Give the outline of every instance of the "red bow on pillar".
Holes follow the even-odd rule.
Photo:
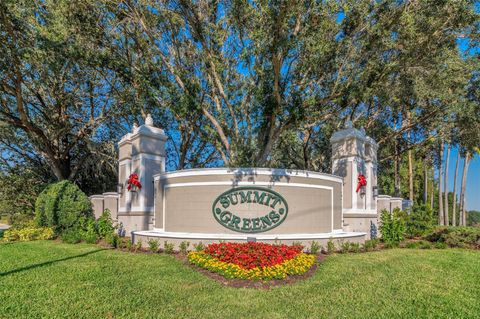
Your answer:
[[[365,176],[361,174],[358,177],[358,183],[356,191],[358,194],[358,192],[362,186],[366,186],[367,185],[367,181]]]
[[[127,188],[129,192],[133,186],[139,188],[137,189],[141,189],[142,187],[141,183],[140,183],[138,175],[136,173],[132,173],[129,177],[127,182],[128,186]]]

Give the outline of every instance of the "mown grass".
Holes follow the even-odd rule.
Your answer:
[[[172,256],[164,255],[135,254],[103,249],[97,246],[83,244],[71,245],[48,241],[37,241],[24,243],[0,244],[0,318],[252,318],[478,318],[480,314],[480,251],[450,249],[444,250],[417,250],[397,249],[361,254],[333,255],[321,264],[313,277],[289,286],[274,287],[269,290],[239,289],[225,287],[184,265]]]

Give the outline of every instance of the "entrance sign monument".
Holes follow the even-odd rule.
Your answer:
[[[401,199],[377,194],[377,144],[361,130],[352,127],[351,123],[347,123],[345,128],[333,134],[331,139],[332,149],[332,174],[289,169],[265,168],[214,168],[194,169],[166,172],[165,167],[166,158],[165,145],[167,138],[162,129],[154,127],[152,119],[148,116],[144,125],[134,127],[133,131],[125,135],[119,142],[119,158],[118,191],[90,197],[97,217],[106,207],[110,210],[113,218],[132,236],[134,241],[146,241],[150,239],[167,240],[177,245],[183,241],[208,243],[218,241],[242,241],[253,240],[271,242],[316,241],[323,245],[329,240],[359,242],[369,238],[372,225],[378,226],[378,212],[382,209],[392,210],[396,207],[401,208]],[[127,182],[132,174],[142,187],[127,190]]]

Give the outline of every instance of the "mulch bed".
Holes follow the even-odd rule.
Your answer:
[[[207,270],[192,264],[188,262],[188,260],[186,256],[182,254],[175,254],[174,256],[181,261],[187,266],[193,269],[218,282],[225,286],[237,288],[269,289],[269,288],[277,286],[281,286],[293,284],[299,281],[309,278],[313,276],[319,264],[328,256],[324,254],[317,255],[317,259],[315,264],[305,273],[301,275],[289,276],[285,279],[281,280],[277,279],[262,281],[259,280],[257,281],[238,279],[228,279],[216,273],[211,272]]]

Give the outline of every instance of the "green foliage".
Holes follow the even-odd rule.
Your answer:
[[[434,245],[435,248],[438,249],[446,249],[448,247],[446,243],[442,242],[436,242]]]
[[[406,243],[405,248],[411,249],[415,249],[418,248],[418,241],[410,241]]]
[[[190,242],[186,241],[182,241],[179,246],[180,252],[185,255],[188,253],[188,249],[190,244]]]
[[[467,226],[479,226],[480,228],[480,212],[478,211],[473,211],[473,210],[467,212]]]
[[[110,233],[106,235],[105,240],[107,244],[113,248],[118,248],[119,242],[120,244],[121,239],[119,235],[115,233]]]
[[[97,224],[97,230],[100,237],[105,238],[110,234],[113,234],[115,231],[115,227],[114,227],[110,212],[107,208],[102,213],[102,214],[98,219],[96,222]]]
[[[365,252],[371,251],[376,249],[378,245],[378,239],[369,239],[371,240],[366,240],[364,244],[363,243],[363,248]]]
[[[86,243],[93,244],[97,243],[99,236],[97,230],[97,226],[96,222],[92,219],[88,218],[83,218],[84,222],[81,223],[79,227],[81,230],[82,238]]]
[[[380,218],[380,225],[379,229],[382,236],[382,240],[387,248],[397,247],[404,237],[403,236],[405,229],[404,221],[401,216],[403,215],[400,209],[394,209],[392,214],[386,210],[382,210]]]
[[[36,221],[37,225],[51,227],[55,229],[56,233],[60,233],[68,228],[75,227],[81,217],[89,218],[93,218],[91,203],[86,195],[73,183],[69,181],[61,181],[47,186],[37,198],[35,209],[36,215]]]
[[[143,251],[142,250],[142,243],[141,241],[137,241],[139,242],[135,243],[134,248],[133,248],[135,252]]]
[[[459,226],[455,227],[436,227],[431,233],[426,235],[425,238],[431,242],[437,242],[444,243],[450,247],[467,248],[480,248],[480,228],[476,227],[464,227]]]
[[[158,251],[159,247],[159,243],[158,240],[153,239],[149,239],[147,242],[149,247],[149,251],[153,253],[159,252]]]
[[[52,228],[48,227],[38,227],[31,223],[25,227],[19,228],[13,227],[3,232],[3,240],[8,242],[17,241],[45,240],[54,238],[54,232]]]
[[[422,236],[431,231],[435,220],[433,216],[433,212],[429,205],[423,205],[415,205],[412,209],[411,213],[406,216],[406,223],[405,232],[408,237],[417,237]]]
[[[169,241],[165,241],[164,244],[164,249],[163,249],[165,253],[170,254],[172,254],[174,250],[174,244],[172,243],[167,242]]]
[[[200,252],[204,250],[205,246],[201,241],[195,244],[193,244],[195,251]]]
[[[131,251],[133,247],[133,244],[131,238],[128,238],[125,242],[125,248],[129,251]]]
[[[338,250],[342,253],[348,253],[350,249],[350,242],[348,241],[341,241],[340,246],[340,250]]]
[[[330,238],[327,243],[327,253],[330,254],[335,252],[335,244],[332,238]]]
[[[76,244],[82,241],[83,237],[82,230],[79,228],[70,228],[66,230],[60,235],[61,240],[66,243],[71,244]]]
[[[360,250],[360,244],[357,242],[352,242],[351,244],[350,242],[350,246],[349,251],[354,253],[358,253]]]
[[[317,254],[321,251],[321,247],[318,242],[314,241],[312,241],[310,245],[310,250],[309,248],[310,254],[318,255]]]

